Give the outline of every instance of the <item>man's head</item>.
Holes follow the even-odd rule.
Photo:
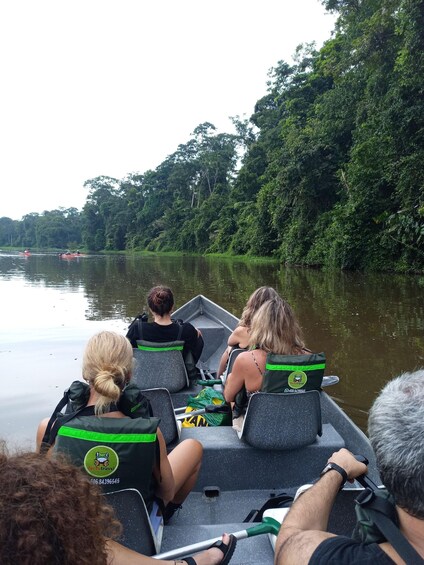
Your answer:
[[[414,517],[424,519],[424,369],[413,373],[406,373],[388,383],[381,392],[375,401],[370,411],[368,425],[369,437],[376,455],[377,465],[383,482],[388,490],[394,497],[397,505]]]

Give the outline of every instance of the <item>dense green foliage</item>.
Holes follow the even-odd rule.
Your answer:
[[[267,95],[258,101],[249,121],[234,119],[236,134],[218,134],[211,123],[198,125],[187,143],[182,145],[154,170],[131,175],[121,180],[101,176],[87,181],[88,198],[80,217],[73,209],[26,215],[21,223],[5,218],[0,219],[0,244],[68,246],[66,242],[79,242],[79,232],[86,248],[93,250],[116,250],[133,249],[189,251],[273,256],[286,263],[354,269],[372,269],[423,270],[424,263],[424,0],[324,0],[325,9],[338,13],[336,28],[332,36],[318,52],[312,44],[298,47],[292,66],[282,60],[270,71]]]
[[[46,211],[43,214],[31,213],[24,216],[21,221],[14,221],[9,218],[5,217],[0,218],[0,245],[27,248],[35,247],[44,249],[49,248],[66,250],[69,247],[76,248],[80,246],[82,241],[81,236],[82,214],[75,208],[64,209],[62,208],[58,210]]]

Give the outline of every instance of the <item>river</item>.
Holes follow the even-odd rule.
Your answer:
[[[292,305],[303,329],[307,346],[314,351],[325,351],[327,358],[327,374],[339,375],[341,383],[326,390],[362,429],[366,430],[367,410],[384,383],[398,374],[424,366],[424,276],[327,272],[282,266],[276,263],[254,262],[232,259],[208,257],[97,255],[64,260],[55,255],[33,254],[29,257],[0,251],[1,322],[0,327],[0,436],[12,447],[33,448],[36,427],[40,419],[50,415],[66,387],[74,380],[80,378],[82,353],[87,339],[101,329],[109,329],[125,334],[132,317],[146,309],[145,298],[149,289],[156,284],[165,284],[173,288],[177,308],[197,294],[202,294],[239,316],[248,297],[255,288],[264,285],[273,286]]]

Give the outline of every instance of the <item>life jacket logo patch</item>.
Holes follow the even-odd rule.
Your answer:
[[[84,460],[84,467],[87,473],[93,477],[100,478],[108,477],[116,471],[119,465],[119,457],[115,450],[106,446],[99,445],[90,449],[86,454]]]
[[[288,377],[288,386],[293,389],[299,389],[306,385],[308,379],[306,374],[302,371],[293,371]]]

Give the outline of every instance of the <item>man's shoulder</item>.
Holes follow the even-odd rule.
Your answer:
[[[318,565],[342,563],[348,565],[393,565],[395,562],[381,549],[379,545],[374,543],[368,544],[364,544],[347,537],[341,536],[334,536],[326,539],[319,544],[313,553],[308,565]]]

